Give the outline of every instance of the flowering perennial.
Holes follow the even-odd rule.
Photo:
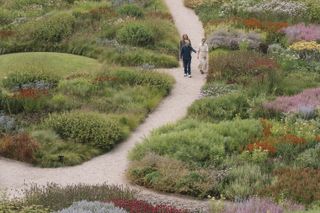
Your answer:
[[[304,23],[300,23],[292,26],[290,26],[282,30],[286,35],[290,43],[298,41],[313,41],[320,40],[320,25],[316,24],[305,25]]]
[[[264,104],[263,105],[264,108],[271,111],[289,113],[294,112],[292,113],[297,113],[299,112],[301,107],[306,107],[306,106],[314,109],[319,108],[320,104],[320,88],[316,88],[312,89],[308,89],[303,91],[303,92],[293,96],[285,96],[279,97],[275,100]]]

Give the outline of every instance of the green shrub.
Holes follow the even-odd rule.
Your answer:
[[[295,163],[297,165],[301,167],[308,167],[316,169],[320,169],[320,163],[318,159],[320,158],[320,146],[316,146],[315,148],[311,148],[306,150],[297,156]]]
[[[239,201],[249,198],[251,196],[257,195],[259,190],[260,190],[266,186],[266,184],[270,182],[270,178],[262,172],[259,166],[247,164],[245,165],[233,168],[229,171],[227,176],[224,181],[226,185],[223,188],[223,194],[226,198]]]
[[[177,192],[183,194],[201,197],[205,197],[208,195],[217,195],[217,188],[219,172],[213,170],[209,171],[202,169],[189,169],[187,165],[181,161],[174,160],[167,157],[162,157],[153,153],[148,154],[142,159],[138,161],[134,161],[130,166],[128,173],[129,179],[134,183],[148,187],[151,187],[157,190],[168,192]]]
[[[167,94],[168,94],[172,87],[174,82],[174,80],[171,76],[164,74],[154,72],[146,71],[133,70],[123,69],[119,69],[115,71],[111,70],[107,70],[102,73],[98,74],[98,78],[103,77],[107,78],[114,79],[114,82],[124,84],[128,84],[132,86],[136,86],[139,85],[144,86],[148,86],[159,89],[159,90],[163,91]]]
[[[0,212],[7,213],[45,213],[49,213],[51,212],[50,209],[46,208],[42,207],[44,206],[35,205],[25,206],[21,203],[20,202],[16,202],[0,201]]]
[[[125,134],[124,129],[122,129],[117,121],[108,118],[101,114],[92,112],[69,112],[71,113],[55,114],[50,115],[44,122],[44,125],[52,129],[56,132],[64,139],[69,139],[73,140],[78,143],[90,144],[97,148],[100,148],[104,150],[110,150],[113,146],[124,138]]]
[[[139,49],[137,50],[130,50],[123,52],[117,53],[111,52],[107,54],[107,60],[114,63],[119,64],[123,66],[141,66],[147,64],[152,65],[158,68],[162,67],[165,68],[169,68],[178,67],[179,63],[176,57],[165,54],[161,54],[150,51],[148,51]]]
[[[134,4],[126,4],[128,5],[123,5],[123,6],[119,8],[118,13],[123,16],[129,16],[133,17],[142,18],[144,15],[143,10],[138,6]]]
[[[39,205],[44,206],[53,210],[60,210],[64,208],[69,207],[74,202],[83,200],[92,201],[103,201],[117,199],[133,199],[136,193],[135,191],[130,189],[117,186],[109,185],[105,184],[97,185],[88,185],[82,184],[74,185],[62,186],[55,184],[49,184],[46,186],[40,186],[34,185],[24,191],[25,197],[24,201],[25,205]]]
[[[102,153],[100,150],[89,145],[76,143],[69,141],[62,141],[56,133],[51,130],[38,130],[31,133],[32,137],[36,139],[39,143],[41,147],[35,154],[36,161],[35,164],[44,167],[53,167],[70,166],[77,165],[88,160],[89,160],[98,155]]]
[[[232,119],[236,117],[245,118],[249,118],[249,112],[250,106],[247,99],[244,95],[233,94],[228,95],[216,98],[204,98],[195,102],[189,109],[188,113],[190,117],[208,121],[215,122]]]
[[[80,108],[81,105],[80,102],[79,102],[73,98],[71,98],[64,94],[58,93],[56,94],[54,94],[50,100],[48,100],[47,110],[52,112],[55,111],[55,112],[66,111],[74,109]]]
[[[72,15],[65,13],[60,13],[52,16],[46,17],[39,20],[28,23],[24,25],[20,33],[22,37],[28,41],[32,40],[36,44],[40,42],[41,44],[45,45],[44,41],[45,42],[53,43],[60,42],[64,39],[68,37],[73,33],[73,29],[75,21],[75,19]]]
[[[25,70],[22,70],[9,73],[2,81],[3,86],[9,89],[12,89],[17,87],[21,87],[22,85],[31,83],[35,84],[43,82],[44,83],[48,85],[46,86],[52,87],[56,86],[60,78],[60,77],[56,75],[56,74],[43,69],[40,67],[34,67],[34,69],[29,68]]]
[[[76,78],[78,79],[64,80],[60,81],[58,86],[58,90],[64,94],[67,95],[71,95],[83,98],[87,98],[90,97],[95,90],[96,89],[94,85],[90,80],[82,78]]]
[[[227,154],[232,153],[237,153],[247,145],[252,139],[260,136],[262,131],[259,121],[251,120],[240,120],[223,122],[216,124],[205,123],[193,120],[185,120],[177,125],[168,125],[156,131],[147,139],[143,143],[136,146],[130,155],[131,159],[136,160],[142,159],[146,154],[151,152],[163,156],[165,155],[170,157],[187,163],[190,165],[204,166],[204,167],[212,165],[219,166],[223,161]]]
[[[6,9],[0,7],[0,25],[3,26],[11,23],[12,22],[14,17],[13,16],[12,12]]]
[[[118,41],[121,43],[137,46],[151,46],[154,44],[155,40],[153,32],[151,28],[145,25],[140,23],[131,22],[125,25],[118,31],[116,36]]]

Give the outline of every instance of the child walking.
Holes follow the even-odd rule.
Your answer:
[[[196,52],[192,47],[189,41],[187,40],[186,40],[184,45],[181,49],[180,57],[181,57],[183,61],[184,71],[184,77],[187,77],[191,78],[191,62],[192,58],[191,54],[192,52],[196,53]]]
[[[199,68],[201,74],[204,74],[205,71],[207,71],[208,65],[208,61],[207,59],[208,55],[208,51],[209,49],[205,38],[203,38],[198,50],[198,59],[200,59]]]

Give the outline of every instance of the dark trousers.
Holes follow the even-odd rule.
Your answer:
[[[184,73],[184,74],[191,75],[191,59],[183,59]]]

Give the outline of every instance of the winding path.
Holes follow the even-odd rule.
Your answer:
[[[183,73],[181,68],[166,70],[162,71],[171,74],[176,79],[176,83],[170,95],[165,99],[161,103],[154,112],[150,114],[143,124],[142,123],[128,139],[116,147],[113,151],[93,159],[81,165],[72,167],[48,169],[46,168],[36,168],[24,163],[2,158],[0,158],[0,189],[8,189],[9,194],[19,189],[23,188],[25,184],[33,183],[44,184],[51,182],[57,183],[62,185],[82,183],[89,184],[97,184],[106,182],[110,184],[127,185],[128,183],[125,177],[125,172],[129,163],[127,157],[128,152],[154,129],[168,123],[175,122],[185,116],[187,112],[187,108],[199,97],[200,89],[205,81],[203,76],[196,71],[197,60],[194,60],[193,69],[193,79],[184,78]],[[198,18],[192,10],[188,9],[183,6],[183,0],[164,0],[171,12],[180,34],[187,33],[191,39],[193,44],[199,44],[204,33],[202,25]],[[145,189],[141,189],[142,194],[150,194],[157,199],[165,199],[173,201],[192,204],[194,202],[198,203],[201,201],[194,201],[165,194],[156,193]]]

